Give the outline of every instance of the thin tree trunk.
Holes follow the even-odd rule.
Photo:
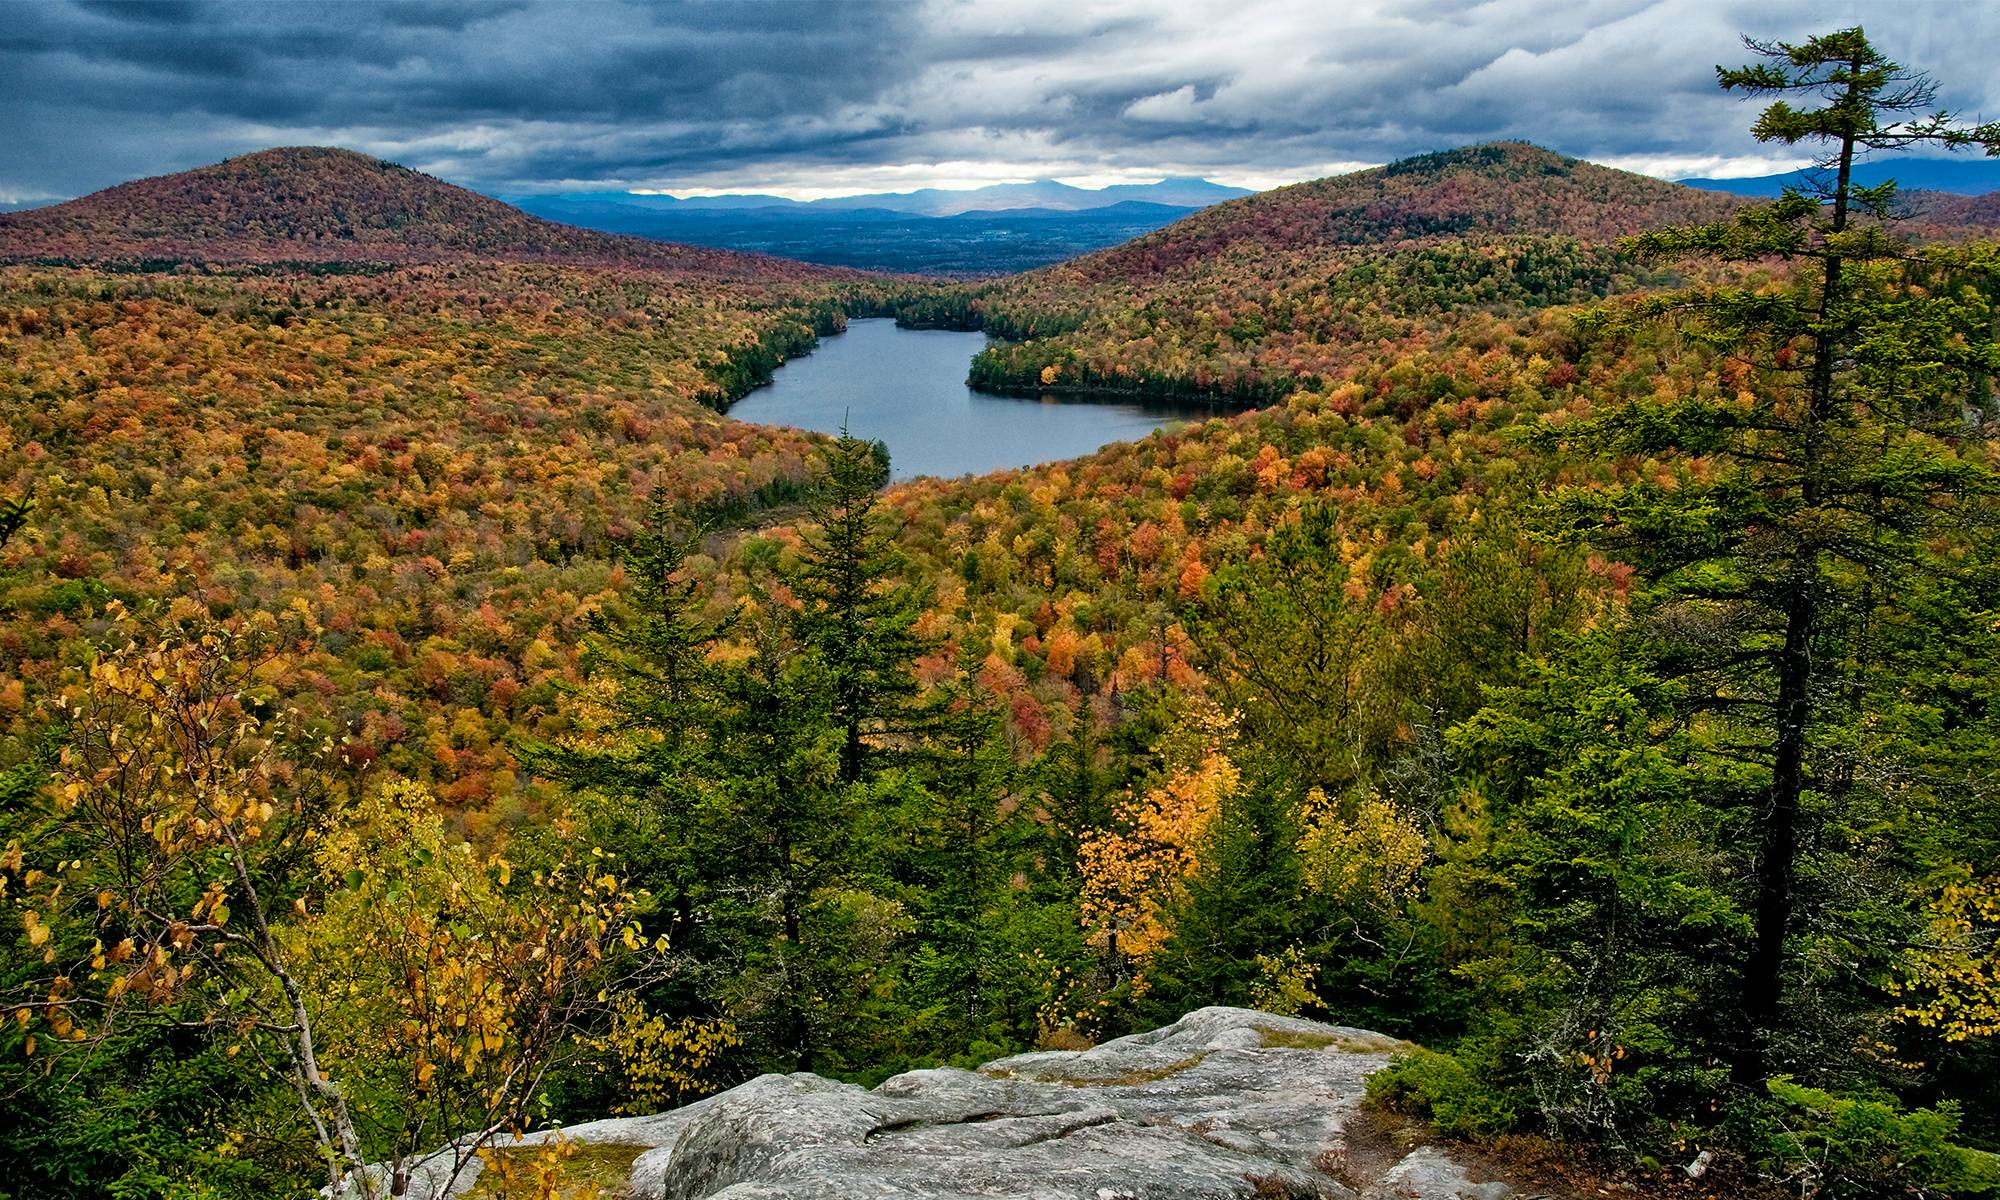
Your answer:
[[[852,783],[859,781],[861,775],[862,743],[859,704],[855,703],[851,708],[845,722],[841,777],[843,782]]]
[[[801,981],[795,978],[795,969],[803,960],[801,941],[802,926],[793,852],[793,843],[787,814],[779,830],[782,899],[781,904],[782,933],[785,944],[785,993],[788,1012],[788,1036],[794,1048],[796,1071],[809,1072],[814,1068],[814,1056],[810,1045],[809,1026],[805,1006],[800,995]]]
[[[792,978],[793,968],[788,965],[786,981],[790,1011],[789,1034],[795,1048],[795,1066],[798,1071],[809,1072],[815,1068],[815,1057],[811,1044],[809,1023],[806,1008],[800,996],[800,981]],[[787,879],[783,919],[789,959],[792,964],[802,963],[803,955],[800,945],[801,925],[795,891]]]
[[[1781,653],[1777,740],[1772,782],[1756,868],[1755,938],[1743,988],[1747,1036],[1735,1071],[1741,1083],[1760,1083],[1768,1074],[1769,1040],[1782,998],[1785,943],[1793,912],[1793,892],[1808,727],[1810,719],[1811,645],[1818,616],[1818,600],[1813,588],[1808,584],[1797,587],[1787,608],[1785,645]]]

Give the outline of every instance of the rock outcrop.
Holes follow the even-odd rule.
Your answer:
[[[645,1147],[633,1163],[629,1193],[636,1200],[816,1200],[1017,1197],[1026,1200],[1218,1200],[1240,1197],[1289,1197],[1314,1200],[1498,1200],[1511,1191],[1505,1182],[1476,1182],[1467,1166],[1435,1147],[1353,1146],[1367,1078],[1404,1044],[1380,1034],[1234,1008],[1206,1008],[1158,1030],[1111,1041],[1086,1051],[1025,1053],[969,1071],[945,1068],[905,1072],[870,1090],[805,1074],[767,1075],[682,1109],[646,1117],[598,1121],[558,1131],[576,1142]]]

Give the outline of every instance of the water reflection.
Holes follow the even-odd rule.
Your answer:
[[[1172,420],[1209,415],[1209,409],[1133,402],[1097,402],[1044,394],[1038,397],[1004,397],[975,392],[965,385],[968,364],[988,340],[979,333],[900,329],[888,318],[852,321],[846,333],[823,340],[813,354],[780,367],[771,386],[753,392],[730,408],[732,418],[834,433],[845,423],[857,437],[882,440],[890,447],[893,479],[904,480],[918,475],[957,476],[1078,457],[1112,442],[1140,438]]]

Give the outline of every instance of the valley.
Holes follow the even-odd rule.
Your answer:
[[[1340,1195],[1340,1128],[1282,1137],[1174,1117],[1179,1074],[1228,1080],[1225,1109],[1272,1121],[1258,1071],[1331,1077],[1355,1130],[1408,1126],[1468,1162],[1515,1161],[1664,1195],[1978,1196],[2000,1186],[1994,946],[2000,848],[2000,464],[1994,453],[2000,254],[1992,197],[1757,204],[1502,140],[1227,199],[1115,243],[1015,273],[946,276],[967,260],[909,258],[898,275],[563,225],[387,161],[339,149],[273,149],[0,217],[0,692],[0,1200],[80,1195],[251,1197],[382,1192],[436,1150],[492,1194],[561,1194],[564,1127],[639,1123],[658,1194],[710,1195],[746,1178],[813,1181],[809,1171],[730,1125],[678,1165],[657,1113],[738,1088],[700,1112],[743,1122],[808,1092],[841,1129],[842,1187],[884,1149],[944,1137],[973,1164],[1017,1121],[1060,1124],[1007,1170],[1047,1175],[1093,1136],[1172,1145],[1217,1163],[1214,1195]],[[1067,1063],[1102,1064],[1127,1109],[1070,1119]],[[919,1123],[855,1116],[947,1078]],[[475,1140],[532,1133],[512,1178]],[[1372,1188],[1411,1146],[1357,1145]],[[1874,52],[1847,30],[1812,63]]]
[[[1205,418],[1212,410],[1204,406],[1120,403],[1106,398],[1064,402],[1054,397],[993,395],[976,391],[964,384],[969,366],[989,342],[983,334],[899,328],[891,318],[851,320],[843,333],[822,341],[812,354],[775,372],[772,383],[749,394],[728,409],[732,419],[836,435],[844,428],[860,440],[883,440],[889,448],[892,483],[922,475],[952,478],[1088,455],[1109,443],[1139,440],[1166,422]]]
[[[873,270],[949,276],[994,276],[1029,269],[1116,244],[1171,223],[1208,204],[1248,193],[1204,181],[1167,179],[1153,185],[1119,185],[1093,192],[1045,180],[1034,184],[826,199],[805,203],[758,195],[687,198],[621,193],[502,197],[541,217],[582,227],[667,241],[766,253],[811,262]]]

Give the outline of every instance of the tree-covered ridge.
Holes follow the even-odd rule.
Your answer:
[[[855,278],[856,273],[764,256],[687,246],[594,232],[543,220],[498,201],[390,162],[341,149],[306,147],[267,150],[189,171],[125,183],[66,203],[0,215],[0,260],[156,263],[411,263],[453,261],[516,260],[645,268],[677,275],[748,280]]]
[[[1643,263],[1620,252],[1616,240],[1652,228],[1724,219],[1744,200],[1565,158],[1533,146],[1505,142],[1427,155],[1368,171],[1291,186],[1220,204],[1127,245],[1005,280],[971,297],[959,319],[1015,341],[979,356],[972,373],[973,384],[1004,391],[1094,391],[1203,397],[1232,404],[1270,403],[1293,390],[1340,378],[1353,362],[1385,345],[1427,343],[1473,308],[1505,314],[1593,300],[1675,280],[1674,263]],[[1925,236],[1958,240],[1989,234],[1996,224],[1979,199],[1918,197]]]
[[[974,384],[1006,390],[1039,388],[1201,395],[1235,403],[1263,403],[1341,375],[1355,356],[1387,343],[1424,341],[1472,307],[1507,312],[1588,301],[1667,278],[1618,255],[1614,239],[1660,224],[1720,217],[1742,201],[1573,160],[1525,144],[1497,144],[1441,153],[1226,202],[1127,245],[1004,281],[972,301],[987,330],[1018,340],[981,356],[973,371]]]
[[[1898,195],[1902,207],[1919,224],[1944,236],[1973,237],[1991,237],[1995,230],[2000,230],[2000,192],[1969,196],[1958,196],[1936,192],[1915,192]]]
[[[1602,244],[1659,225],[1721,216],[1740,205],[1740,200],[1573,159],[1524,143],[1493,143],[1413,157],[1381,167],[1293,185],[1219,204],[1129,244],[1031,274],[1034,279],[1132,282],[1171,273],[1183,263],[1212,265],[1220,255],[1247,265],[1294,253],[1317,253],[1338,246],[1392,247],[1408,242],[1479,237],[1555,236]]]

